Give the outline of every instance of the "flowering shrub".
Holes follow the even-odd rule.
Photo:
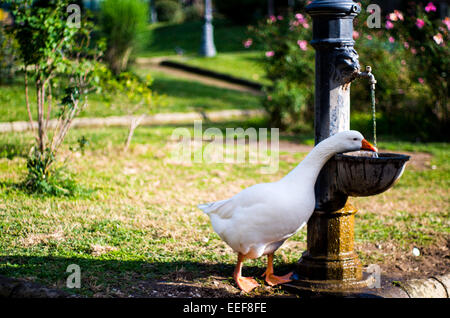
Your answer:
[[[264,64],[266,75],[274,85],[265,87],[265,95],[263,105],[270,115],[272,126],[284,128],[297,128],[312,118],[314,87],[314,51],[308,42],[311,38],[311,23],[303,14],[298,13],[294,15],[271,17],[250,30],[257,41],[261,43],[265,51]]]
[[[434,3],[430,2],[424,7],[411,8],[405,15],[399,15],[391,14],[387,17],[388,21],[392,21],[393,26],[389,31],[389,35],[397,44],[396,49],[401,50],[404,56],[405,63],[409,69],[411,81],[420,84],[422,90],[428,88],[429,91],[426,97],[424,105],[418,114],[420,116],[426,115],[432,122],[429,124],[433,126],[440,123],[445,124],[449,122],[448,87],[448,73],[450,69],[450,53],[447,45],[449,38],[450,20],[448,16],[443,20],[439,20]]]
[[[377,106],[381,132],[388,134],[413,134],[421,139],[441,137],[447,138],[444,129],[449,122],[448,113],[448,91],[447,74],[450,67],[448,44],[450,18],[438,19],[436,8],[432,2],[425,6],[410,7],[407,12],[394,11],[387,15],[380,29],[366,27],[368,14],[365,9],[370,1],[362,1],[363,10],[354,23],[355,31],[353,35],[356,42],[355,47],[358,52],[361,67],[372,66],[374,74],[377,79]],[[255,27],[249,28],[252,35],[244,44],[248,49],[253,43],[259,42],[265,49],[263,59],[267,77],[272,81],[272,85],[265,88],[266,95],[263,104],[271,116],[272,125],[282,128],[295,129],[307,122],[312,127],[314,91],[314,49],[308,44],[312,37],[312,23],[309,17],[300,13],[290,15],[270,17]],[[368,83],[364,80],[358,80],[352,83],[352,113],[361,112],[370,114]]]

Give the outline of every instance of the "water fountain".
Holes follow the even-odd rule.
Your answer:
[[[307,226],[307,250],[299,261],[296,270],[296,279],[287,286],[302,290],[329,292],[342,292],[366,287],[373,282],[373,276],[363,273],[361,262],[354,250],[354,216],[357,211],[348,201],[348,196],[369,196],[381,193],[389,189],[400,177],[409,158],[407,155],[379,153],[378,157],[358,156],[351,154],[338,154],[327,163],[320,173],[316,186],[316,209]],[[350,83],[357,78],[368,78],[371,90],[372,111],[375,112],[375,79],[370,68],[361,73],[357,53],[354,48],[353,31],[353,20],[361,9],[359,5],[351,0],[315,0],[307,6],[306,11],[313,17],[313,38],[311,42],[316,51],[315,114],[315,140],[316,144],[333,134],[350,129]],[[376,128],[374,119],[374,139],[376,143]]]

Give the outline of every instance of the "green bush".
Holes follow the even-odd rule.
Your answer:
[[[0,8],[0,83],[9,82],[14,76],[17,66],[16,64],[17,44],[13,37],[4,31],[8,23],[9,16],[5,11]]]
[[[0,83],[4,83],[10,81],[14,76],[17,67],[15,61],[16,63],[16,56],[15,58],[16,50],[16,43],[12,37],[5,33],[3,27],[0,22]]]
[[[295,16],[291,14],[280,19],[273,17],[262,22],[256,27],[250,27],[251,33],[255,36],[255,40],[265,49],[264,64],[266,77],[273,83],[265,88],[266,96],[263,101],[263,105],[270,115],[271,126],[287,129],[297,129],[312,121],[314,90],[314,51],[308,43],[311,37],[310,22],[302,15]]]
[[[175,0],[176,1],[170,0],[160,0],[155,3],[155,7],[157,12],[158,18],[159,21],[164,22],[182,22],[184,18],[182,8],[179,2]]]
[[[148,16],[148,4],[142,0],[105,0],[101,6],[100,23],[102,32],[107,37],[107,48],[106,57],[111,70],[116,74],[118,74],[127,68],[131,55],[136,47],[138,41],[147,24]]]
[[[184,11],[184,21],[198,21],[203,19],[203,6],[197,4],[197,3],[190,6],[184,8],[183,13]]]

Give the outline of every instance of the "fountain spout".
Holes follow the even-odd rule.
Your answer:
[[[359,78],[368,78],[371,85],[371,90],[375,90],[375,86],[377,82],[374,75],[373,75],[371,66],[366,66],[366,71],[364,72],[359,72],[357,76]]]

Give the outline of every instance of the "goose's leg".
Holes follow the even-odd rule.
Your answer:
[[[271,286],[274,286],[280,284],[286,283],[292,281],[290,278],[291,277],[293,273],[291,272],[283,276],[277,276],[273,274],[274,270],[273,269],[273,260],[274,254],[272,253],[273,254],[268,254],[268,263],[266,271],[262,276],[266,276],[265,277],[266,282]]]
[[[245,260],[245,256],[240,253],[238,253],[238,261],[236,265],[233,277],[240,289],[247,293],[260,285],[252,278],[248,277],[242,277],[241,274],[243,262]]]

